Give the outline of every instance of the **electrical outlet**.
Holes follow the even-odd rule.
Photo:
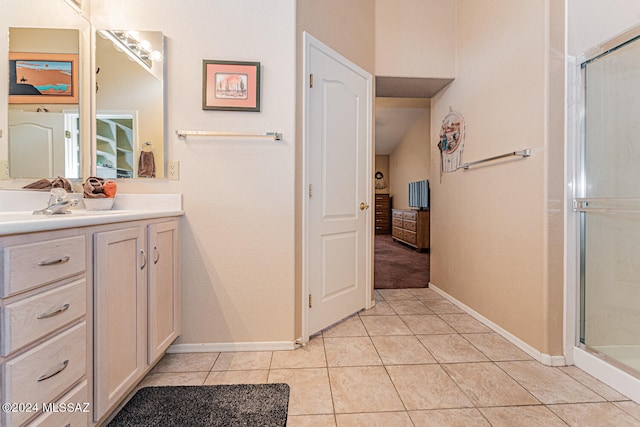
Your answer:
[[[8,160],[0,160],[0,179],[9,179],[9,167]]]
[[[179,161],[168,161],[167,164],[167,178],[170,180],[179,180],[180,174],[180,170],[179,172],[180,166]]]

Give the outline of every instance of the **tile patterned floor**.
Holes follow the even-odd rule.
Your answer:
[[[431,426],[506,426],[590,426],[605,427],[640,426],[640,406],[573,366],[556,368],[544,366],[430,289],[390,289],[376,291],[376,307],[353,316],[315,336],[305,347],[292,351],[215,353],[167,354],[140,385],[185,385],[286,382],[291,386],[288,426],[331,426],[335,427],[356,426]]]

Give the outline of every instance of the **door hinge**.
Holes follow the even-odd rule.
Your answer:
[[[309,294],[309,308],[312,308],[312,296],[313,295]]]
[[[309,184],[308,197],[311,198],[312,198],[313,194],[313,191],[312,184]]]
[[[313,73],[310,73],[309,84],[310,86],[308,87],[313,88]]]

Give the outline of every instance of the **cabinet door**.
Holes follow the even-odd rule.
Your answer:
[[[94,238],[94,317],[94,420],[99,420],[140,378],[146,368],[146,270],[147,258],[145,250],[145,227],[134,227],[114,231],[95,233]]]
[[[161,356],[180,333],[180,295],[178,271],[178,235],[177,220],[150,225],[148,229],[149,243],[148,313],[148,364],[152,363]]]

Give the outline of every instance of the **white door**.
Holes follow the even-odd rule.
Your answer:
[[[305,33],[305,75],[308,79],[305,91],[305,176],[306,182],[305,229],[304,281],[307,333],[304,338],[368,306],[371,284],[371,212],[368,208],[371,195],[371,146],[372,76],[312,37]]]

